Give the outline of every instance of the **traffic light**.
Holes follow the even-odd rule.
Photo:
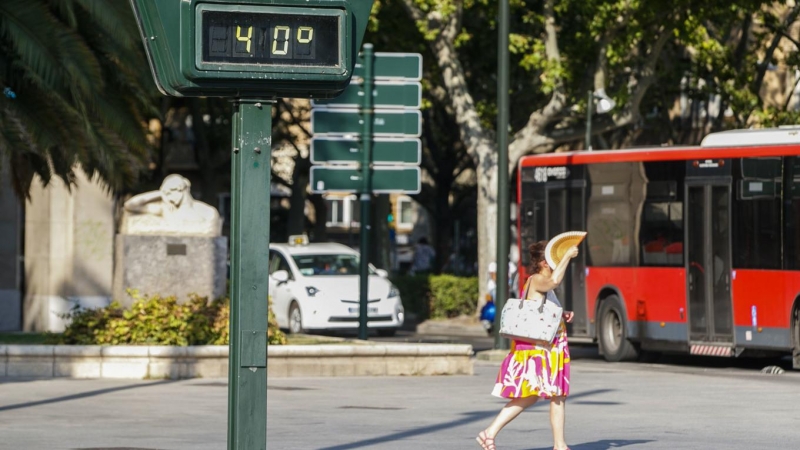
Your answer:
[[[166,95],[187,96],[255,97],[259,98],[280,97],[328,98],[339,94],[350,82],[370,13],[373,0],[216,0],[212,3],[205,0],[166,1],[162,0],[131,0],[158,88]]]

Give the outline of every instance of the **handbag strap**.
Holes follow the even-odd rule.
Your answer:
[[[526,281],[522,298],[522,300],[528,300],[528,295],[532,278],[533,275],[530,275]],[[540,306],[539,307],[539,312],[543,312],[544,306],[547,300],[547,293],[544,293],[542,298],[542,302]]]

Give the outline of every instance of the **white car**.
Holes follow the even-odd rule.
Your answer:
[[[307,330],[359,329],[359,253],[348,247],[337,243],[313,243],[296,245],[282,244],[270,244],[269,259],[269,286],[273,310],[279,326],[291,333],[300,333]],[[388,280],[386,271],[376,269],[370,265],[368,296],[368,328],[377,330],[380,335],[391,336],[404,323],[404,311],[398,289]]]

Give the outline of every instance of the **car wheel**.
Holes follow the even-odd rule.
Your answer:
[[[395,329],[381,329],[377,330],[378,335],[382,337],[392,337],[396,335],[397,330]]]
[[[302,319],[302,314],[299,307],[294,301],[291,305],[289,313],[289,326],[288,330],[290,334],[298,334],[303,332]]]
[[[598,339],[600,347],[605,359],[610,362],[614,362],[635,360],[638,355],[637,350],[629,340],[627,334],[626,320],[620,300],[615,294],[606,298],[601,305],[599,316],[599,334]]]

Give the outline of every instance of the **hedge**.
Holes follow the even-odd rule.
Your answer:
[[[192,296],[188,301],[179,304],[175,297],[162,297],[158,296],[142,297],[132,291],[134,301],[130,308],[124,308],[116,301],[106,307],[93,309],[74,309],[64,317],[70,321],[64,332],[57,337],[57,343],[79,345],[173,345],[178,346],[201,345],[228,345],[229,339],[230,300],[226,298],[210,302],[204,297]],[[279,330],[273,314],[270,301],[268,323],[268,344],[273,345],[286,344],[286,339],[283,333]]]
[[[477,277],[459,277],[451,275],[417,275],[413,276],[401,276],[393,277],[391,281],[397,286],[406,312],[416,314],[421,321],[430,318],[450,318],[462,315],[470,315],[476,312],[479,295],[479,285]]]

